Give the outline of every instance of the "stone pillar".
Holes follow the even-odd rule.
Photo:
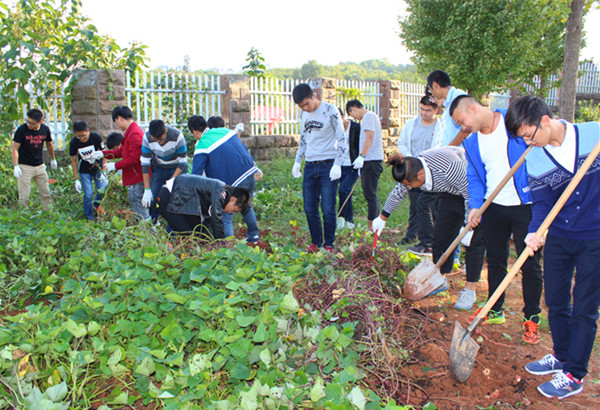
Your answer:
[[[114,107],[118,105],[125,105],[125,75],[124,70],[77,70],[73,73],[75,80],[75,84],[72,89],[71,116],[72,121],[85,121],[91,131],[96,131],[105,138],[110,133],[115,131],[122,132],[114,128],[111,115]]]
[[[400,90],[398,81],[385,80],[383,81],[378,81],[379,85],[379,90],[382,95],[380,99],[380,118],[381,116],[382,129],[386,129],[399,127],[400,123]]]
[[[312,89],[315,95],[318,100],[327,102],[337,106],[337,101],[336,80],[332,78],[315,78],[308,81],[308,83]]]
[[[227,126],[232,128],[239,123],[244,123],[244,131],[241,137],[248,137],[250,134],[250,102],[249,77],[245,75],[221,75],[221,84],[222,88],[225,92],[222,99],[222,116]]]

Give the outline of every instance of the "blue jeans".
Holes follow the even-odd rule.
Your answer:
[[[350,194],[354,185],[359,178],[358,171],[351,166],[342,166],[342,175],[339,184],[339,191],[338,189],[339,198],[338,213],[343,204],[344,206],[339,216],[345,219],[345,221],[353,223],[353,211],[352,198],[350,197],[345,204],[344,203]]]
[[[150,219],[149,213],[147,208],[143,206],[141,202],[144,192],[144,182],[139,183],[127,186],[130,205],[132,210],[136,215],[140,219],[145,220]]]
[[[83,205],[85,217],[89,220],[94,220],[94,208],[100,205],[100,203],[103,197],[104,191],[108,184],[108,181],[101,171],[97,171],[93,174],[87,173],[80,173],[79,175],[81,182],[83,194]],[[94,194],[93,183],[95,184],[96,190],[96,195],[93,201]]]
[[[592,353],[597,330],[597,323],[599,315],[600,297],[600,270],[597,265],[600,258],[600,240],[581,240],[560,238],[548,233],[544,250],[544,280],[545,298],[548,309],[548,318],[554,346],[554,351],[558,360],[565,362],[564,371],[569,372],[579,380],[587,375],[589,358]],[[576,270],[574,287],[572,279]]]
[[[164,168],[156,166],[152,168],[152,176],[150,180],[150,188],[154,199],[152,205],[151,203],[149,214],[155,221],[159,215],[158,210],[156,204],[156,200],[162,187],[166,182],[167,180],[171,179],[176,169],[177,168]],[[187,170],[183,170],[182,174],[186,174]]]
[[[326,161],[306,162],[304,170],[303,187],[303,194],[304,208],[311,237],[312,243],[319,247],[323,245],[333,247],[335,238],[336,220],[336,214],[335,210],[337,189],[338,181],[330,181],[329,174],[333,164],[333,160]],[[321,209],[323,213],[323,229],[321,223],[321,217],[319,211],[319,202],[321,205]]]
[[[255,212],[252,206],[250,206],[247,212],[242,215],[247,227],[246,239],[248,243],[258,241],[259,237],[259,232]],[[234,235],[233,220],[234,215],[232,214],[223,212],[224,233],[226,238]],[[251,197],[253,196],[255,189],[256,182],[253,175],[251,175],[238,185],[238,187],[249,189]]]

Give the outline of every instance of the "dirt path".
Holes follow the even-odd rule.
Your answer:
[[[476,311],[476,307],[467,312],[453,309],[458,293],[464,285],[464,275],[460,274],[449,277],[450,287],[448,292],[415,303],[416,307],[428,310],[432,319],[427,326],[423,343],[415,351],[417,357],[421,356],[421,362],[407,367],[406,375],[426,389],[432,402],[440,409],[473,409],[477,407],[547,409],[551,408],[572,409],[600,409],[600,334],[597,338],[591,358],[583,392],[577,395],[560,401],[545,398],[537,390],[538,385],[552,378],[549,376],[533,376],[523,369],[529,361],[537,360],[552,351],[552,342],[547,320],[547,311],[542,298],[543,320],[540,328],[541,342],[534,346],[521,342],[522,301],[521,280],[520,275],[512,282],[506,296],[505,308],[506,324],[496,326],[480,326],[480,333],[474,337],[481,347],[471,376],[464,385],[456,382],[449,375],[449,351],[454,323],[457,319],[466,329],[468,317]],[[483,271],[478,287],[478,303],[485,302],[487,295],[487,271]]]

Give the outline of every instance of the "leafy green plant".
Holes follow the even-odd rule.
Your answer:
[[[596,104],[591,100],[577,102],[577,108],[575,118],[575,122],[579,122],[600,121],[600,104]]]
[[[259,51],[259,50],[254,47],[252,47],[247,55],[246,61],[246,65],[242,67],[242,70],[248,75],[252,77],[265,78],[265,73],[266,67],[264,63],[264,58]]]

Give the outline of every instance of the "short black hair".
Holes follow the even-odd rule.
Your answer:
[[[441,87],[447,87],[451,86],[451,81],[449,75],[445,72],[441,70],[435,70],[428,75],[427,80],[427,85],[430,86],[435,82]]]
[[[476,99],[473,97],[469,95],[463,94],[464,95],[457,96],[450,105],[449,112],[450,117],[452,117],[455,111],[463,99],[472,99],[476,102],[478,103]]]
[[[430,96],[424,95],[420,100],[420,104],[421,104],[433,107],[435,109],[439,108],[436,102],[432,100]]]
[[[228,189],[230,195],[236,198],[235,206],[240,208],[242,214],[245,214],[248,210],[251,204],[251,194],[249,190],[245,188],[241,187],[233,187],[229,186]]]
[[[112,149],[121,144],[124,137],[121,133],[115,132],[108,134],[106,141],[106,145],[108,149]]]
[[[357,99],[353,99],[346,102],[346,111],[349,115],[349,109],[353,107],[358,108],[364,108],[363,104]]]
[[[158,138],[162,136],[166,131],[166,127],[163,121],[159,119],[155,119],[150,122],[149,127],[149,135],[155,138]]]
[[[202,116],[198,115],[193,115],[188,119],[188,123],[187,124],[190,131],[190,132],[197,131],[201,133],[207,128],[207,121]]]
[[[518,130],[523,126],[534,126],[538,125],[544,115],[550,116],[551,120],[554,116],[550,108],[542,98],[530,95],[526,95],[517,98],[510,104],[505,117],[505,123],[507,131],[512,135],[517,136]]]
[[[312,98],[313,96],[313,91],[310,86],[306,83],[301,83],[297,85],[293,89],[292,93],[293,99],[295,104],[299,104],[303,101],[308,98]]]
[[[225,122],[223,118],[219,116],[211,116],[207,121],[207,127],[212,129],[213,128],[221,128],[225,127]]]
[[[387,160],[387,165],[392,166],[392,175],[395,181],[402,183],[405,179],[409,182],[415,181],[417,178],[417,174],[423,167],[422,161],[415,157],[405,157],[401,154],[392,157]]]
[[[129,107],[125,106],[117,106],[113,109],[112,114],[112,120],[114,121],[119,117],[121,117],[125,119],[133,119],[133,115],[132,111]]]
[[[34,108],[27,111],[26,116],[31,119],[37,122],[41,122],[42,121],[44,117],[43,113],[40,109]]]
[[[87,124],[83,121],[74,121],[72,125],[74,133],[75,132],[85,131],[89,129]]]

